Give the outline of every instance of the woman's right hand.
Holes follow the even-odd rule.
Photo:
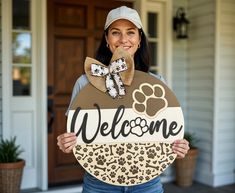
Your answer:
[[[76,133],[64,133],[60,135],[57,138],[57,144],[61,150],[65,153],[71,153],[73,148],[75,147],[77,138],[75,134]]]

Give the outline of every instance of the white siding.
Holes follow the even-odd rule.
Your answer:
[[[235,182],[235,153],[234,149],[235,145],[235,88],[234,84],[235,80],[235,0],[189,0],[188,8],[189,18],[191,23],[190,28],[190,36],[188,44],[188,50],[187,55],[188,59],[187,70],[187,114],[189,130],[194,131],[199,139],[198,147],[200,151],[197,166],[195,178],[199,182],[214,186],[218,186]]]
[[[186,121],[187,120],[186,115],[186,83],[187,85],[186,76],[187,56],[187,39],[176,39],[176,35],[174,31],[173,34],[173,48],[172,55],[173,53],[172,60],[172,89],[178,100],[180,104],[184,114],[185,121],[185,125],[187,124]],[[171,166],[163,173],[162,178],[163,176],[162,181],[166,181],[173,180],[175,176],[174,173],[174,167]],[[175,16],[176,12],[179,7],[182,7],[187,8],[187,0],[174,0],[173,3],[173,7],[172,11],[173,11],[172,15]]]
[[[218,18],[217,25],[217,47],[216,54],[217,52],[216,75],[215,80],[217,84],[216,87],[216,99],[217,101],[216,106],[215,127],[214,150],[214,163],[213,168],[215,176],[214,183],[215,186],[221,185],[229,183],[234,183],[235,175],[235,149],[234,151],[235,143],[235,76],[235,0],[220,0],[217,9],[218,10],[217,17]]]
[[[173,48],[172,77],[172,88],[176,96],[179,101],[183,111],[185,117],[185,121],[187,120],[186,107],[186,89],[187,85],[186,76],[187,58],[188,40],[186,39],[176,39],[176,35],[174,31],[173,34]],[[173,16],[175,16],[176,12],[179,7],[183,7],[187,9],[187,4],[188,0],[174,0],[173,3]],[[188,12],[187,10],[185,11]],[[186,122],[185,125],[187,124]]]
[[[214,58],[215,36],[215,0],[189,0],[188,10],[190,22],[190,36],[188,48],[187,80],[187,109],[189,130],[194,132],[201,142],[197,144],[200,150],[196,172],[196,180],[207,184],[211,184],[211,180],[213,159],[212,160],[213,142],[214,98],[214,76],[215,70],[214,66],[215,62]]]

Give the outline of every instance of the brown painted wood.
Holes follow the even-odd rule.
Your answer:
[[[123,5],[133,6],[130,3],[112,0],[47,0],[47,12],[48,16],[47,20],[48,24],[47,28],[48,30],[48,68],[48,101],[52,102],[51,108],[48,112],[48,121],[49,123],[53,114],[55,116],[51,126],[51,130],[48,134],[48,178],[50,186],[61,184],[82,182],[84,171],[82,167],[80,167],[73,154],[65,154],[61,152],[57,146],[57,142],[56,137],[60,134],[66,131],[66,120],[65,113],[67,109],[72,91],[73,86],[77,78],[84,72],[83,67],[84,61],[86,56],[94,57],[95,50],[99,44],[103,32],[103,28],[106,16],[110,9]]]

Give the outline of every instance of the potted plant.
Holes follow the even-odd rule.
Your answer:
[[[190,150],[188,152],[183,159],[176,159],[175,164],[176,180],[176,184],[183,187],[187,187],[192,185],[194,173],[196,165],[196,161],[198,154],[198,149],[196,146],[197,141],[198,141],[195,135],[195,134],[189,132],[185,132],[184,137],[189,143]]]
[[[9,139],[1,139],[0,142],[0,192],[5,193],[19,193],[20,191],[21,180],[24,166],[25,165],[25,161],[24,160],[19,158],[19,156],[23,151],[18,144],[17,146],[16,143],[16,137],[13,137],[8,140]]]

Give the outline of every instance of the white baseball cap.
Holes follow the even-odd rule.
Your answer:
[[[105,31],[114,21],[121,19],[125,19],[133,23],[136,27],[140,29],[143,28],[141,20],[139,15],[135,9],[130,8],[126,6],[123,6],[116,8],[110,11],[107,16],[104,28]]]

